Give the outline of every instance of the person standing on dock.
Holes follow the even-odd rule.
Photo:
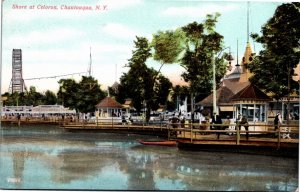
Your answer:
[[[282,121],[281,114],[278,112],[274,119],[274,131],[278,131],[279,128],[282,123]],[[277,135],[277,133],[275,133],[275,138]]]
[[[239,130],[241,130],[241,126],[245,126],[244,127],[246,131],[246,138],[248,141],[249,137],[248,128],[249,126],[248,121],[246,117],[246,116],[243,115],[240,121],[239,122],[239,127],[238,125]]]
[[[215,129],[220,130],[224,130],[222,124],[222,120],[220,116],[218,115],[216,115],[216,120],[212,123],[216,124]],[[220,136],[220,132],[217,132],[217,137],[219,140]]]
[[[21,122],[21,114],[17,114],[18,126],[20,126]]]

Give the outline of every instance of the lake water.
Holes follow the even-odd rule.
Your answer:
[[[154,139],[156,136],[145,136],[133,134],[102,133],[98,131],[71,132],[52,126],[33,126],[11,127],[2,125],[1,129],[0,162],[0,189],[43,189],[116,190],[185,190],[218,191],[295,191],[298,186],[298,159],[267,156],[210,152],[194,152],[179,150],[175,147],[151,146],[144,146],[138,143],[136,139]]]

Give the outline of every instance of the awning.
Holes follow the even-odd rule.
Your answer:
[[[232,106],[220,106],[220,111],[234,111],[234,107]]]

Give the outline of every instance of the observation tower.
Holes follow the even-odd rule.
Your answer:
[[[11,93],[17,92],[20,93],[24,92],[25,88],[25,87],[22,70],[22,50],[20,49],[13,49],[12,56],[12,77],[10,87]]]

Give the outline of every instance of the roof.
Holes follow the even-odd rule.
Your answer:
[[[223,86],[219,88],[216,93],[217,98],[217,102],[220,106],[221,103],[227,103],[227,105],[230,101],[230,99],[234,94],[228,87],[224,86]],[[203,106],[212,106],[213,102],[213,94],[211,94],[198,103],[199,104]]]
[[[107,97],[103,99],[96,105],[96,108],[123,108],[123,106],[114,99],[111,97]]]
[[[227,105],[231,102],[230,98],[233,96],[248,85],[251,83],[247,82],[242,82],[232,81],[232,79],[224,79],[222,83],[223,83],[223,86],[218,89],[217,92],[217,101],[218,105],[226,104]],[[197,104],[205,106],[212,106],[213,104],[213,93],[212,93]]]
[[[267,95],[254,85],[252,84],[250,84],[243,89],[237,93],[233,96],[231,98],[232,101],[242,100],[261,101],[267,101],[271,100],[271,98],[267,96]]]
[[[223,82],[223,86],[227,87],[228,89],[232,91],[233,94],[239,93],[238,92],[246,87],[251,83],[249,82],[241,82],[233,81],[228,79],[224,79]]]

